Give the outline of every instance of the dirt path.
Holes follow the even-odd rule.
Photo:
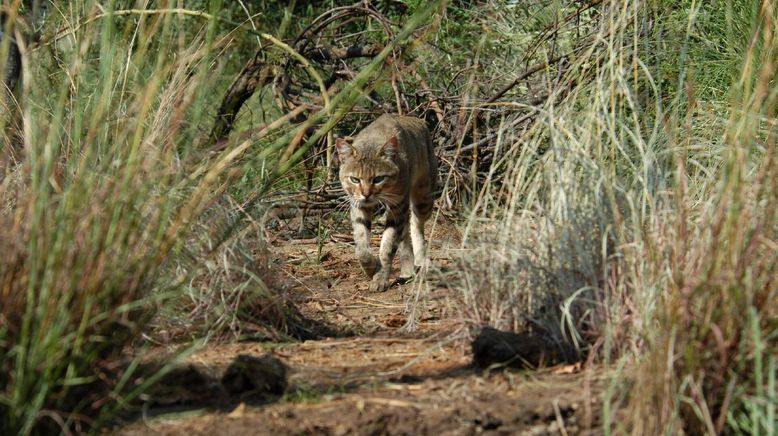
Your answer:
[[[236,343],[207,346],[189,360],[219,372],[238,354],[260,355],[271,352],[290,368],[289,389],[280,400],[264,405],[248,405],[236,402],[219,410],[204,408],[142,419],[119,430],[124,435],[169,435],[316,434],[335,435],[358,434],[592,434],[601,413],[598,406],[586,400],[601,390],[602,381],[591,373],[569,373],[562,367],[531,371],[494,371],[488,374],[470,367],[470,346],[467,333],[453,315],[456,302],[444,286],[438,283],[427,293],[413,333],[405,333],[406,305],[415,299],[417,288],[414,283],[394,285],[387,293],[369,294],[348,243],[332,241],[319,249],[314,241],[299,241],[276,245],[288,261],[283,273],[305,297],[300,309],[307,315],[356,333],[349,336],[277,345],[258,343]],[[454,226],[439,226],[430,253],[436,266],[447,266],[444,244],[456,241]]]

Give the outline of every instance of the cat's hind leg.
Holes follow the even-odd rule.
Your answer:
[[[412,241],[414,262],[416,267],[422,267],[426,261],[427,244],[424,235],[424,229],[426,221],[431,217],[434,198],[430,189],[426,189],[412,199],[412,212],[410,222],[410,236]]]
[[[414,255],[410,233],[409,226],[406,226],[403,232],[402,238],[399,246],[400,266],[400,279],[405,280],[413,278],[415,273]]]

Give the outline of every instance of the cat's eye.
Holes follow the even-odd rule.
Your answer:
[[[379,184],[383,182],[386,178],[386,176],[377,176],[373,178],[373,184]]]
[[[356,177],[350,176],[349,179],[352,183],[357,184],[361,183],[360,182],[360,179]]]

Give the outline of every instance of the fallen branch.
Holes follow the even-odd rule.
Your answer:
[[[267,34],[255,31],[259,36],[282,49],[291,59],[278,64],[271,65],[266,62],[264,52],[267,46],[263,45],[242,69],[225,95],[219,108],[208,140],[210,144],[215,144],[225,139],[230,133],[240,110],[247,100],[260,89],[270,83],[274,84],[273,90],[279,106],[287,111],[290,101],[295,106],[306,104],[310,107],[315,106],[317,102],[292,101],[297,93],[290,89],[293,74],[289,69],[301,66],[315,82],[315,86],[308,84],[300,84],[304,88],[318,90],[325,109],[329,111],[328,90],[336,81],[348,78],[335,72],[323,82],[316,69],[323,69],[323,64],[330,64],[356,58],[375,58],[385,49],[385,44],[358,45],[340,48],[321,45],[306,49],[313,41],[317,34],[333,22],[356,15],[364,15],[376,19],[385,30],[387,37],[394,40],[394,33],[383,15],[360,2],[352,6],[335,8],[322,14],[307,28],[301,32],[290,46]]]
[[[261,46],[258,51],[244,67],[233,82],[225,95],[217,112],[216,118],[209,139],[210,143],[217,143],[225,138],[231,131],[238,113],[243,105],[255,92],[259,88],[265,85],[270,74],[270,67],[265,64],[263,58],[263,49]]]
[[[541,62],[534,65],[525,70],[525,71],[504,87],[493,96],[486,101],[487,104],[494,102],[520,83],[529,77],[538,72],[546,69],[552,65],[557,63],[564,59],[568,59],[568,55],[561,55],[547,61]]]
[[[313,48],[305,52],[309,60],[318,62],[343,60],[362,57],[374,57],[383,50],[384,44],[373,44],[366,46],[357,46],[341,48],[336,48],[321,46]]]

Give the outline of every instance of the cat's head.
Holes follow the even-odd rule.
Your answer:
[[[386,140],[378,143],[364,143],[356,142],[352,144],[343,139],[337,139],[336,144],[340,165],[339,178],[344,189],[356,204],[361,207],[371,207],[381,203],[388,205],[398,204],[401,199],[396,189],[398,183],[399,169],[395,161],[398,150],[398,136],[394,135]]]

